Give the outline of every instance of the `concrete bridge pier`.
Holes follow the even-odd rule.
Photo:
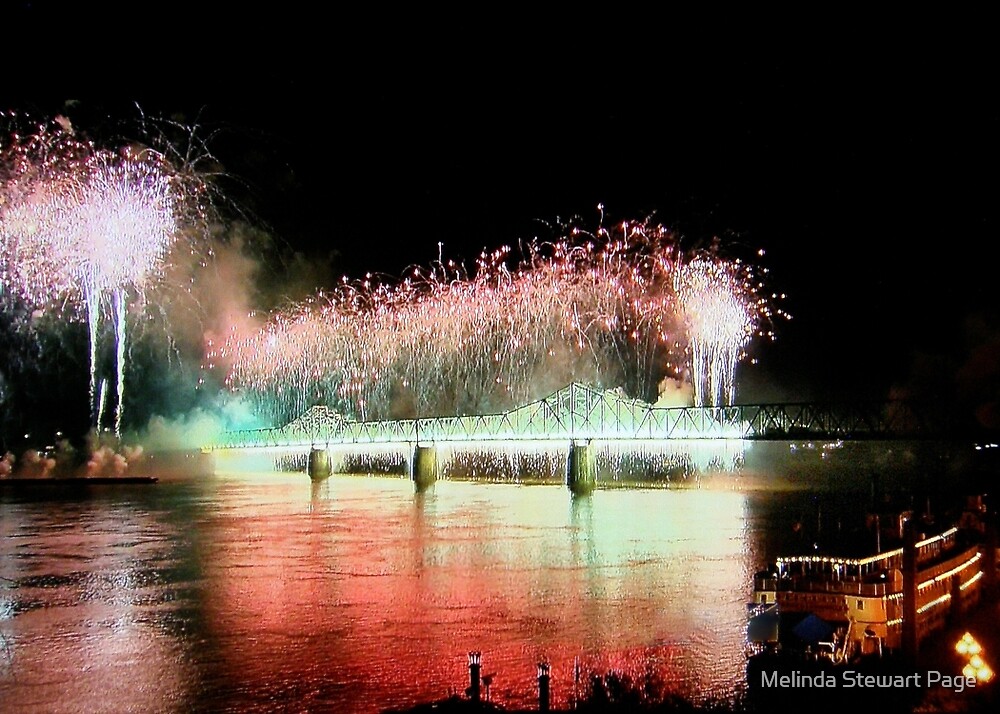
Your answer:
[[[437,455],[435,445],[421,446],[415,443],[410,463],[410,475],[418,490],[422,490],[430,486],[436,481],[438,476]]]
[[[319,481],[324,480],[330,477],[332,471],[329,451],[318,448],[312,448],[309,454],[307,468],[307,472],[310,478],[314,481]]]
[[[584,495],[592,492],[596,484],[596,463],[594,450],[590,442],[575,442],[571,443],[568,457],[566,482],[569,489],[574,495]]]

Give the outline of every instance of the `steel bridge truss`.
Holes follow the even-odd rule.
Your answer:
[[[765,404],[718,407],[659,408],[626,397],[616,390],[602,390],[574,383],[542,399],[500,414],[363,422],[350,421],[325,406],[315,406],[290,423],[280,427],[229,432],[209,448],[235,448],[389,444],[435,442],[482,442],[544,440],[572,441],[587,440],[747,439],[852,438],[939,438],[947,436],[949,420],[906,401],[847,404]]]

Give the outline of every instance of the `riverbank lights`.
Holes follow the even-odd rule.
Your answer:
[[[538,695],[538,711],[547,713],[550,709],[550,691],[549,687],[550,677],[550,665],[546,662],[538,662],[537,667]]]
[[[973,678],[980,682],[987,682],[991,681],[994,675],[993,671],[986,663],[979,659],[979,667],[972,660],[963,668],[962,673],[964,677]]]
[[[994,672],[985,661],[982,656],[983,648],[970,633],[966,632],[955,645],[956,652],[968,658],[968,662],[962,669],[963,676],[975,679],[980,682],[990,682],[994,676]]]
[[[978,681],[982,682],[986,682],[993,678],[993,673],[991,669],[985,662],[980,655],[976,654],[970,658],[968,666],[972,671],[971,676],[975,676]],[[965,673],[964,669],[963,674]]]
[[[470,651],[468,655],[468,664],[470,680],[470,685],[466,692],[468,697],[475,702],[480,701],[480,693],[481,677],[480,673],[481,665],[481,651]]]
[[[969,632],[966,632],[955,646],[956,653],[967,656],[979,655],[982,651],[982,647]]]

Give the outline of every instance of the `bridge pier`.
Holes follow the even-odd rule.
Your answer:
[[[438,473],[436,448],[432,445],[426,446],[415,445],[410,464],[410,475],[417,488],[422,490],[433,484],[437,479]]]
[[[311,448],[308,459],[307,472],[310,478],[314,481],[324,480],[330,477],[332,470],[330,456],[328,451],[324,449]]]
[[[582,443],[572,442],[568,456],[566,482],[569,489],[574,495],[584,495],[592,492],[596,484],[596,473],[595,454],[590,442]]]

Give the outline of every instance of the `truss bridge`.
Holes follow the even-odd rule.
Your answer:
[[[954,421],[944,413],[911,402],[891,401],[830,404],[812,403],[749,404],[720,407],[658,407],[626,397],[616,390],[604,390],[574,383],[548,396],[503,413],[494,414],[362,422],[347,420],[326,406],[315,406],[290,423],[280,427],[228,432],[209,449],[220,449],[408,443],[546,441],[714,439],[761,440],[788,439],[935,439],[952,437]]]

